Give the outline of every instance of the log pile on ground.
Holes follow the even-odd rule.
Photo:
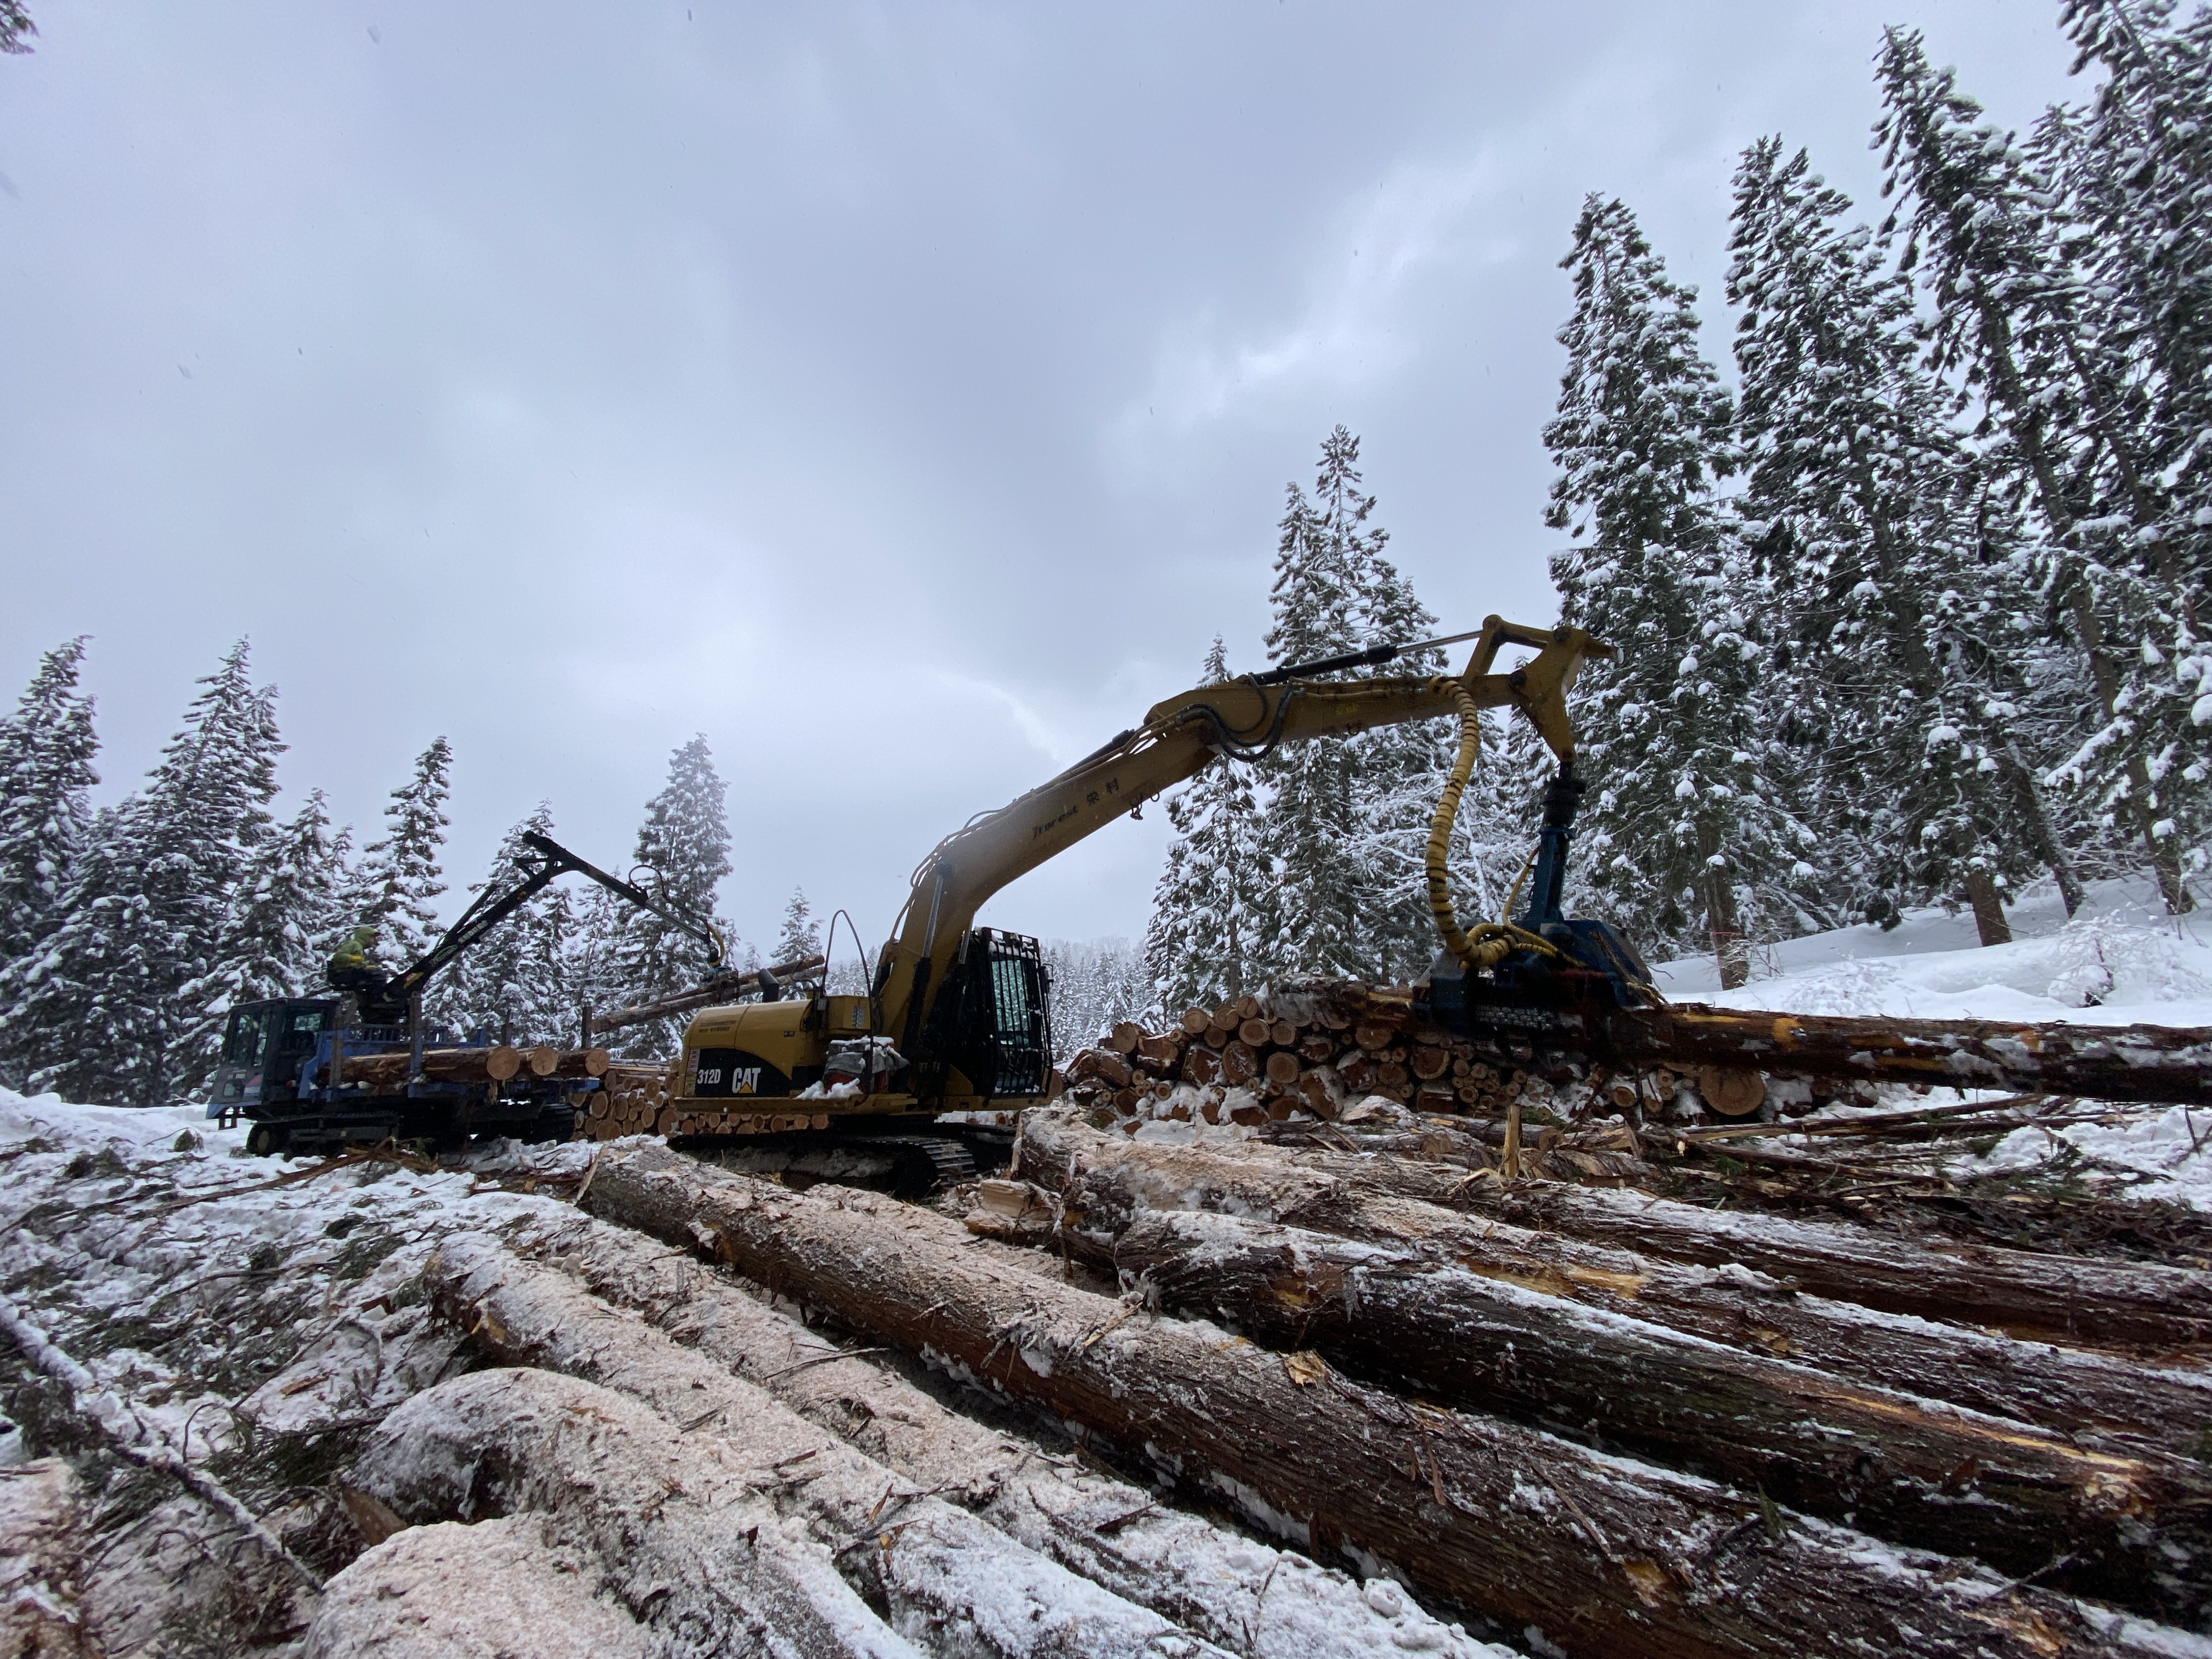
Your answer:
[[[1871,1103],[1882,1084],[2018,1090],[2118,1101],[2196,1101],[2212,1097],[2212,1030],[1858,1019],[1741,1012],[1687,1005],[1615,1012],[1604,1039],[1610,1063],[1545,1056],[1521,1039],[1468,1040],[1424,1022],[1410,989],[1317,981],[1290,982],[1208,1009],[1193,1006],[1162,1032],[1125,1021],[1072,1060],[1064,1075],[1073,1098],[1127,1125],[1154,1119],[1248,1125],[1297,1118],[1331,1121],[1349,1101],[1377,1095],[1425,1113],[1498,1116],[1516,1104],[1565,1119],[1614,1113],[1672,1121],[1746,1117],[1767,1107],[1795,1115],[1832,1103]]]
[[[1146,1458],[1178,1486],[1212,1492],[1302,1546],[1370,1563],[1575,1654],[2091,1654],[2191,1638],[2141,1620],[2206,1621],[2205,1467],[2172,1445],[2205,1397],[2191,1372],[2154,1382],[2161,1429],[2138,1432],[2119,1363],[2086,1346],[2069,1357],[1986,1334],[1954,1364],[1983,1405],[2033,1400],[2053,1418],[2084,1408],[2065,1431],[1885,1383],[1778,1354],[1759,1304],[1806,1300],[1777,1279],[1654,1265],[1617,1249],[1465,1267],[1459,1251],[1483,1230],[1443,1206],[1395,1249],[1324,1230],[1330,1193],[1386,1199],[1281,1153],[1218,1158],[1225,1170],[1174,1164],[1194,1152],[1092,1132],[1070,1112],[1029,1115],[1020,1168],[1036,1191],[1025,1204],[999,1203],[975,1229],[876,1195],[818,1186],[802,1194],[645,1146],[604,1154],[585,1201],[594,1212],[695,1249],[878,1343],[923,1355],[1084,1431],[1093,1449]],[[1054,1215],[1054,1242],[1121,1271],[1121,1297],[1067,1282],[1054,1255],[975,1246],[1018,1210]],[[1814,1306],[1802,1324],[1839,1349],[1852,1320],[1932,1342],[1933,1326],[1845,1304]],[[1645,1285],[1685,1305],[1673,1324],[1638,1316]],[[1258,1188],[1272,1168],[1282,1190],[1272,1203]],[[2184,1274],[2161,1286],[2203,1294]]]

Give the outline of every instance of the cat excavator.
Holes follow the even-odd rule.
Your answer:
[[[1045,783],[949,835],[921,862],[892,935],[877,955],[866,991],[705,1007],[689,1023],[670,1094],[650,1111],[588,1124],[586,1133],[613,1135],[652,1127],[696,1149],[762,1134],[831,1176],[869,1141],[898,1164],[902,1191],[966,1177],[994,1136],[972,1123],[939,1122],[941,1114],[994,1114],[1042,1102],[1054,1091],[1045,967],[1036,939],[973,922],[979,908],[1001,888],[1221,758],[1255,762],[1284,744],[1448,716],[1462,722],[1462,748],[1431,843],[1430,890],[1446,946],[1430,977],[1438,1017],[1463,1031],[1504,1030],[1518,1037],[1577,1026],[1584,1009],[1643,1006],[1656,998],[1637,951],[1606,923],[1564,918],[1559,898],[1580,783],[1565,699],[1585,659],[1613,653],[1579,628],[1533,629],[1490,617],[1479,631],[1411,644],[1388,644],[1193,689],[1156,704],[1143,720]],[[1523,916],[1462,930],[1453,916],[1442,865],[1450,816],[1474,759],[1480,710],[1501,707],[1525,715],[1560,764],[1548,793]],[[1325,678],[1471,639],[1472,654],[1460,674]],[[1499,672],[1496,659],[1510,646],[1535,653],[1520,665]]]

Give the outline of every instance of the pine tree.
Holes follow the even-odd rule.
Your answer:
[[[490,931],[451,969],[435,992],[435,1018],[461,1033],[481,1031],[491,1041],[525,1046],[568,1043],[582,1006],[569,977],[575,921],[572,894],[557,880],[535,895]],[[521,878],[526,860],[535,861],[523,837],[528,832],[549,836],[554,829],[550,803],[543,803],[507,833],[485,877],[469,889],[472,898],[488,888],[503,893]]]
[[[715,919],[717,887],[732,868],[725,803],[726,787],[716,771],[702,733],[678,749],[672,757],[667,783],[650,803],[636,842],[636,862],[647,868],[654,894],[687,915],[704,920]],[[699,943],[656,915],[630,908],[616,914],[611,950],[612,980],[624,1003],[635,1004],[668,996],[697,981],[704,965]],[[624,1036],[627,1054],[655,1059],[673,1052],[681,1031],[675,1020],[633,1026]],[[734,942],[734,933],[718,921],[726,939]]]
[[[1331,736],[1281,746],[1260,763],[1260,776],[1269,793],[1261,842],[1273,876],[1251,965],[1266,976],[1282,975],[1370,975],[1375,972],[1375,941],[1362,915],[1370,877],[1364,860],[1367,828],[1354,784],[1363,759],[1352,738]],[[1375,499],[1359,493],[1358,441],[1340,425],[1323,441],[1312,502],[1292,483],[1288,486],[1271,594],[1272,625],[1265,641],[1271,662],[1282,665],[1344,653],[1364,643],[1358,637],[1360,576],[1381,549],[1380,532],[1366,524]]]
[[[1249,769],[1226,756],[1218,756],[1165,804],[1178,838],[1170,847],[1167,866],[1155,890],[1153,911],[1142,952],[1154,999],[1170,1012],[1241,995],[1262,982],[1254,963],[1268,908],[1268,864],[1261,843],[1262,825]],[[1201,666],[1201,684],[1218,685],[1230,678],[1222,640],[1217,636]]]
[[[771,964],[788,963],[822,954],[822,941],[819,924],[811,919],[811,912],[802,890],[796,889],[787,908],[781,931],[771,956]]]
[[[349,831],[332,831],[324,793],[316,789],[289,823],[262,834],[233,890],[211,971],[185,987],[183,996],[201,1007],[200,1021],[190,1041],[204,1049],[219,1042],[228,1010],[237,1003],[317,994],[323,988],[323,975],[341,921]]]
[[[213,1059],[201,1004],[191,989],[216,971],[233,893],[269,826],[278,741],[273,708],[274,690],[252,687],[242,641],[210,678],[143,790],[98,817],[62,902],[64,919],[39,955],[8,968],[0,1000],[30,1044],[33,1087],[57,1087],[77,1099],[162,1104],[200,1083]]]
[[[1758,654],[1745,612],[1756,578],[1725,537],[1710,492],[1729,467],[1729,400],[1698,349],[1693,292],[1671,282],[1622,203],[1587,199],[1564,266],[1573,275],[1577,312],[1559,337],[1570,355],[1557,416],[1543,435],[1558,467],[1546,522],[1592,541],[1555,554],[1551,568],[1565,619],[1587,628],[1620,655],[1584,665],[1582,772],[1593,786],[1580,842],[1592,886],[1639,941],[1682,940],[1689,931],[1685,903],[1699,911],[1726,986],[1747,977],[1739,888],[1797,880],[1799,834],[1765,774],[1750,720]]]
[[[357,896],[353,902],[358,925],[372,926],[378,931],[378,954],[386,967],[396,970],[414,962],[428,949],[439,928],[434,901],[447,890],[440,862],[449,822],[442,809],[450,794],[451,745],[442,734],[418,757],[409,781],[392,792],[385,815],[389,828],[384,838],[368,846],[356,880]]]
[[[2065,617],[2094,688],[2101,723],[2052,777],[2097,797],[2114,830],[2137,836],[2170,912],[2185,912],[2193,902],[2180,873],[2185,808],[2209,774],[2202,756],[2160,750],[2142,706],[2178,697],[2167,647],[2199,661],[2185,593],[2160,563],[2172,556],[2156,500],[2139,491],[2148,458],[2124,416],[2124,356],[2083,306],[2093,294],[2075,266],[2079,239],[2066,234],[2063,186],[1957,88],[1953,72],[1931,68],[1917,33],[1889,29],[1878,60],[1885,113],[1875,131],[1898,209],[1884,228],[1905,228],[1900,268],[1914,271],[1935,304],[1933,364],[1959,375],[1962,398],[1981,410],[1984,454],[2044,526],[2044,580],[2053,611]],[[2069,123],[2046,124],[2045,144],[2064,149]]]
[[[1984,563],[1972,508],[1976,469],[1945,420],[1945,395],[1921,368],[1908,280],[1886,273],[1869,230],[1844,227],[1849,200],[1813,174],[1803,150],[1785,161],[1779,139],[1762,139],[1747,152],[1737,179],[1729,298],[1741,307],[1736,349],[1741,379],[1739,428],[1750,481],[1741,506],[1783,635],[1766,698],[1771,728],[1807,737],[1794,794],[1824,830],[1825,866],[1846,878],[1861,908],[1873,894],[1972,902],[1984,945],[2008,939],[2000,893],[2042,854],[2071,890],[2071,869],[2051,838],[2033,775],[2002,717],[2023,693],[2008,652],[2008,623],[2033,603],[2019,562]]]
[[[93,724],[93,700],[76,689],[85,640],[81,636],[46,653],[14,714],[0,722],[0,965],[26,962],[40,950],[61,919],[60,902],[92,819],[86,792],[99,781],[92,763],[99,747]],[[18,1087],[24,1081],[22,1060],[0,1003],[0,1081]]]

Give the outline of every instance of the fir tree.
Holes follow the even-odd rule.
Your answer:
[[[803,890],[796,889],[786,909],[781,927],[771,956],[771,965],[788,963],[822,954],[822,943],[819,924],[813,920]]]
[[[2184,801],[2209,775],[2202,757],[2160,750],[2143,706],[2179,698],[2168,650],[2199,661],[2183,592],[2157,567],[2170,550],[2156,501],[2139,492],[2146,457],[2128,428],[2117,388],[2127,373],[2088,315],[2062,214],[2062,185],[1958,89],[1954,74],[1930,67],[1917,33],[1890,29],[1877,62],[1886,113],[1875,129],[1887,167],[1884,191],[1900,198],[1887,228],[1904,227],[1900,268],[1914,271],[1934,302],[1934,364],[1960,375],[1962,397],[1981,410],[1985,452],[2045,526],[2045,581],[2054,613],[2064,617],[2087,672],[2102,721],[2053,778],[2097,796],[2113,829],[2138,837],[2170,911],[2186,911],[2193,902],[2181,877]],[[2046,127],[2045,140],[2063,148],[2065,123]]]
[[[1041,952],[1048,981],[1048,1016],[1055,1062],[1066,1064],[1083,1048],[1094,1044],[1117,1022],[1157,1018],[1158,1009],[1144,953],[1121,938],[1080,943],[1049,939],[1042,943]]]
[[[397,970],[418,959],[429,947],[439,928],[434,901],[447,890],[440,862],[449,822],[442,809],[450,794],[451,746],[442,734],[418,757],[409,781],[392,792],[385,815],[389,828],[384,838],[368,846],[357,878],[356,922],[378,929],[378,954],[387,967]]]
[[[1591,541],[1554,555],[1551,567],[1565,617],[1619,649],[1617,657],[1584,665],[1583,774],[1594,787],[1582,840],[1591,883],[1638,939],[1681,939],[1689,931],[1686,904],[1699,913],[1727,986],[1747,977],[1739,888],[1795,878],[1797,832],[1765,775],[1749,720],[1757,653],[1746,630],[1753,574],[1727,544],[1710,492],[1729,466],[1729,401],[1698,349],[1692,292],[1671,282],[1622,203],[1587,200],[1564,265],[1574,276],[1576,313],[1559,337],[1569,355],[1558,413],[1543,436],[1558,467],[1547,523]]]
[[[636,862],[648,872],[653,891],[672,907],[703,921],[715,918],[717,886],[732,868],[725,803],[726,787],[716,771],[703,733],[678,748],[672,757],[667,782],[650,803],[636,842]],[[629,907],[614,915],[611,975],[623,1002],[632,1004],[665,998],[697,981],[704,966],[699,942],[653,914]],[[673,1052],[680,1032],[676,1021],[659,1021],[631,1028],[625,1035],[626,1052],[637,1058],[657,1058]],[[725,925],[724,938],[735,939]]]
[[[1374,944],[1361,915],[1369,878],[1363,859],[1367,827],[1354,788],[1362,758],[1352,738],[1327,737],[1281,746],[1261,763],[1261,775],[1269,793],[1262,843],[1273,872],[1266,921],[1251,954],[1261,974],[1361,976],[1373,973]],[[1271,598],[1272,625],[1266,641],[1270,660],[1280,666],[1343,653],[1358,646],[1359,577],[1381,549],[1380,532],[1366,524],[1375,500],[1360,493],[1357,439],[1340,425],[1324,441],[1311,503],[1293,482],[1280,527]]]
[[[191,1041],[204,1048],[219,1042],[228,1009],[239,1003],[315,994],[322,988],[323,975],[342,917],[349,831],[332,831],[324,793],[316,789],[289,822],[263,833],[232,892],[212,970],[185,988],[184,996],[201,1006],[201,1020]]]
[[[1765,705],[1771,729],[1807,738],[1794,793],[1822,827],[1829,870],[1845,873],[1863,906],[1872,893],[1972,902],[1984,945],[2008,939],[2000,892],[2042,853],[2071,888],[2070,869],[2050,836],[2033,779],[2002,717],[2020,696],[2003,630],[2031,601],[2017,563],[1984,564],[1972,507],[1975,469],[1945,420],[1942,391],[1921,368],[1908,282],[1885,273],[1869,231],[1843,225],[1849,201],[1811,173],[1804,151],[1785,161],[1779,140],[1764,139],[1749,149],[1738,173],[1729,298],[1741,307],[1736,350],[1742,377],[1739,424],[1750,481],[1741,504],[1783,635]]]
[[[576,924],[571,894],[558,880],[536,894],[501,921],[447,971],[447,982],[435,989],[437,1018],[461,1032],[481,1031],[492,1041],[526,1046],[567,1043],[582,1006],[570,980],[572,940]],[[523,837],[527,833],[550,836],[554,820],[550,803],[543,803],[507,833],[484,878],[471,886],[471,898],[488,888],[504,892],[522,878],[526,860],[536,861]]]
[[[1261,818],[1248,768],[1226,756],[1218,756],[1165,804],[1176,834],[1155,896],[1143,954],[1154,999],[1170,1012],[1242,995],[1262,981],[1252,965],[1268,909],[1269,870],[1261,840]],[[1202,684],[1220,684],[1229,678],[1223,641],[1217,636],[1201,667]],[[1064,1039],[1068,1035],[1056,1018],[1054,1030]]]
[[[40,954],[9,969],[0,998],[31,1047],[33,1086],[58,1088],[76,1099],[162,1104],[200,1083],[213,1055],[196,988],[216,970],[234,891],[267,829],[278,742],[273,709],[274,690],[252,687],[242,641],[210,678],[143,790],[98,818],[63,901],[64,919]]]
[[[92,818],[86,791],[99,781],[92,763],[97,751],[91,698],[76,690],[85,641],[81,636],[46,653],[13,714],[0,722],[0,965],[26,962],[40,951],[61,919],[60,902]],[[18,1087],[24,1080],[21,1060],[0,1004],[0,1080]]]

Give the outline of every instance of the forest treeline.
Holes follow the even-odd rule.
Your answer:
[[[1936,903],[1971,909],[1984,944],[2008,936],[2007,907],[2031,884],[2050,883],[2071,913],[2090,880],[2145,873],[2170,913],[2193,908],[2212,805],[2212,658],[2197,617],[2212,549],[2212,7],[2184,16],[2166,0],[2065,0],[2057,19],[2094,88],[2017,134],[1993,124],[1910,29],[1886,31],[1874,58],[1883,201],[1863,210],[1780,137],[1752,144],[1735,169],[1725,298],[1733,317],[1732,378],[1704,353],[1693,291],[1672,278],[1626,203],[1593,194],[1572,229],[1561,396],[1545,432],[1560,613],[1620,649],[1586,668],[1575,700],[1586,796],[1570,908],[1613,920],[1652,957],[1713,951],[1725,983],[1741,983],[1757,943]],[[356,849],[317,792],[278,821],[274,690],[252,685],[242,643],[208,678],[159,763],[133,794],[93,812],[96,742],[79,640],[49,652],[0,734],[0,1080],[96,1099],[161,1101],[198,1087],[233,1001],[315,991],[336,945],[366,923],[387,967],[411,960],[437,925],[450,749],[441,738],[392,797],[380,836]],[[1215,1001],[1290,973],[1404,980],[1434,951],[1422,881],[1428,820],[1455,736],[1443,721],[1280,748],[1254,764],[1220,760],[1168,801],[1176,832],[1142,947],[1054,945],[1056,1036],[1066,1049],[1104,1018]],[[667,994],[696,977],[694,947],[656,917],[555,887],[451,973],[429,1012],[451,1027],[530,1040],[566,1038],[580,1013]],[[1273,568],[1267,659],[1278,665],[1435,634],[1361,484],[1358,440],[1340,426],[1325,438],[1311,487],[1289,486]],[[1516,726],[1494,716],[1450,854],[1464,911],[1499,915],[1528,846],[1549,758]],[[705,914],[731,864],[721,786],[703,738],[678,748],[634,848],[669,897]],[[819,935],[798,895],[770,960],[801,954]],[[544,805],[511,831],[484,878],[497,880],[526,829],[553,828]],[[667,1053],[672,1033],[646,1027],[635,1051]],[[1201,675],[1235,672],[1217,639]],[[1441,672],[1439,652],[1391,672]]]
[[[1560,398],[1543,439],[1554,466],[1547,522],[1569,538],[1550,562],[1562,612],[1620,652],[1586,668],[1575,699],[1587,796],[1570,904],[1613,921],[1654,957],[1712,950],[1726,984],[1743,982],[1753,944],[1936,902],[1972,908],[1984,945],[2008,937],[2006,908],[2030,882],[2053,883],[2071,915],[2090,878],[2148,872],[2169,913],[2188,911],[2206,856],[2212,661],[2197,617],[2212,544],[2212,9],[2183,18],[2164,0],[2067,0],[2058,21],[2096,88],[2082,102],[2052,106],[2025,137],[1994,125],[1910,29],[1887,30],[1875,58],[1883,204],[1866,216],[1779,137],[1752,144],[1735,170],[1726,298],[1734,313],[1734,390],[1703,352],[1693,291],[1671,278],[1626,204],[1594,194],[1583,204],[1564,265],[1574,289]],[[1439,737],[1313,743],[1242,769],[1224,762],[1184,792],[1146,953],[1164,1003],[1204,1002],[1284,971],[1401,977],[1421,951],[1419,852]],[[1275,568],[1271,662],[1422,635],[1428,617],[1388,567],[1341,429],[1325,442],[1315,496],[1293,489]],[[1498,725],[1470,804],[1462,884],[1492,915],[1498,853],[1528,843],[1547,761],[1524,732]]]

